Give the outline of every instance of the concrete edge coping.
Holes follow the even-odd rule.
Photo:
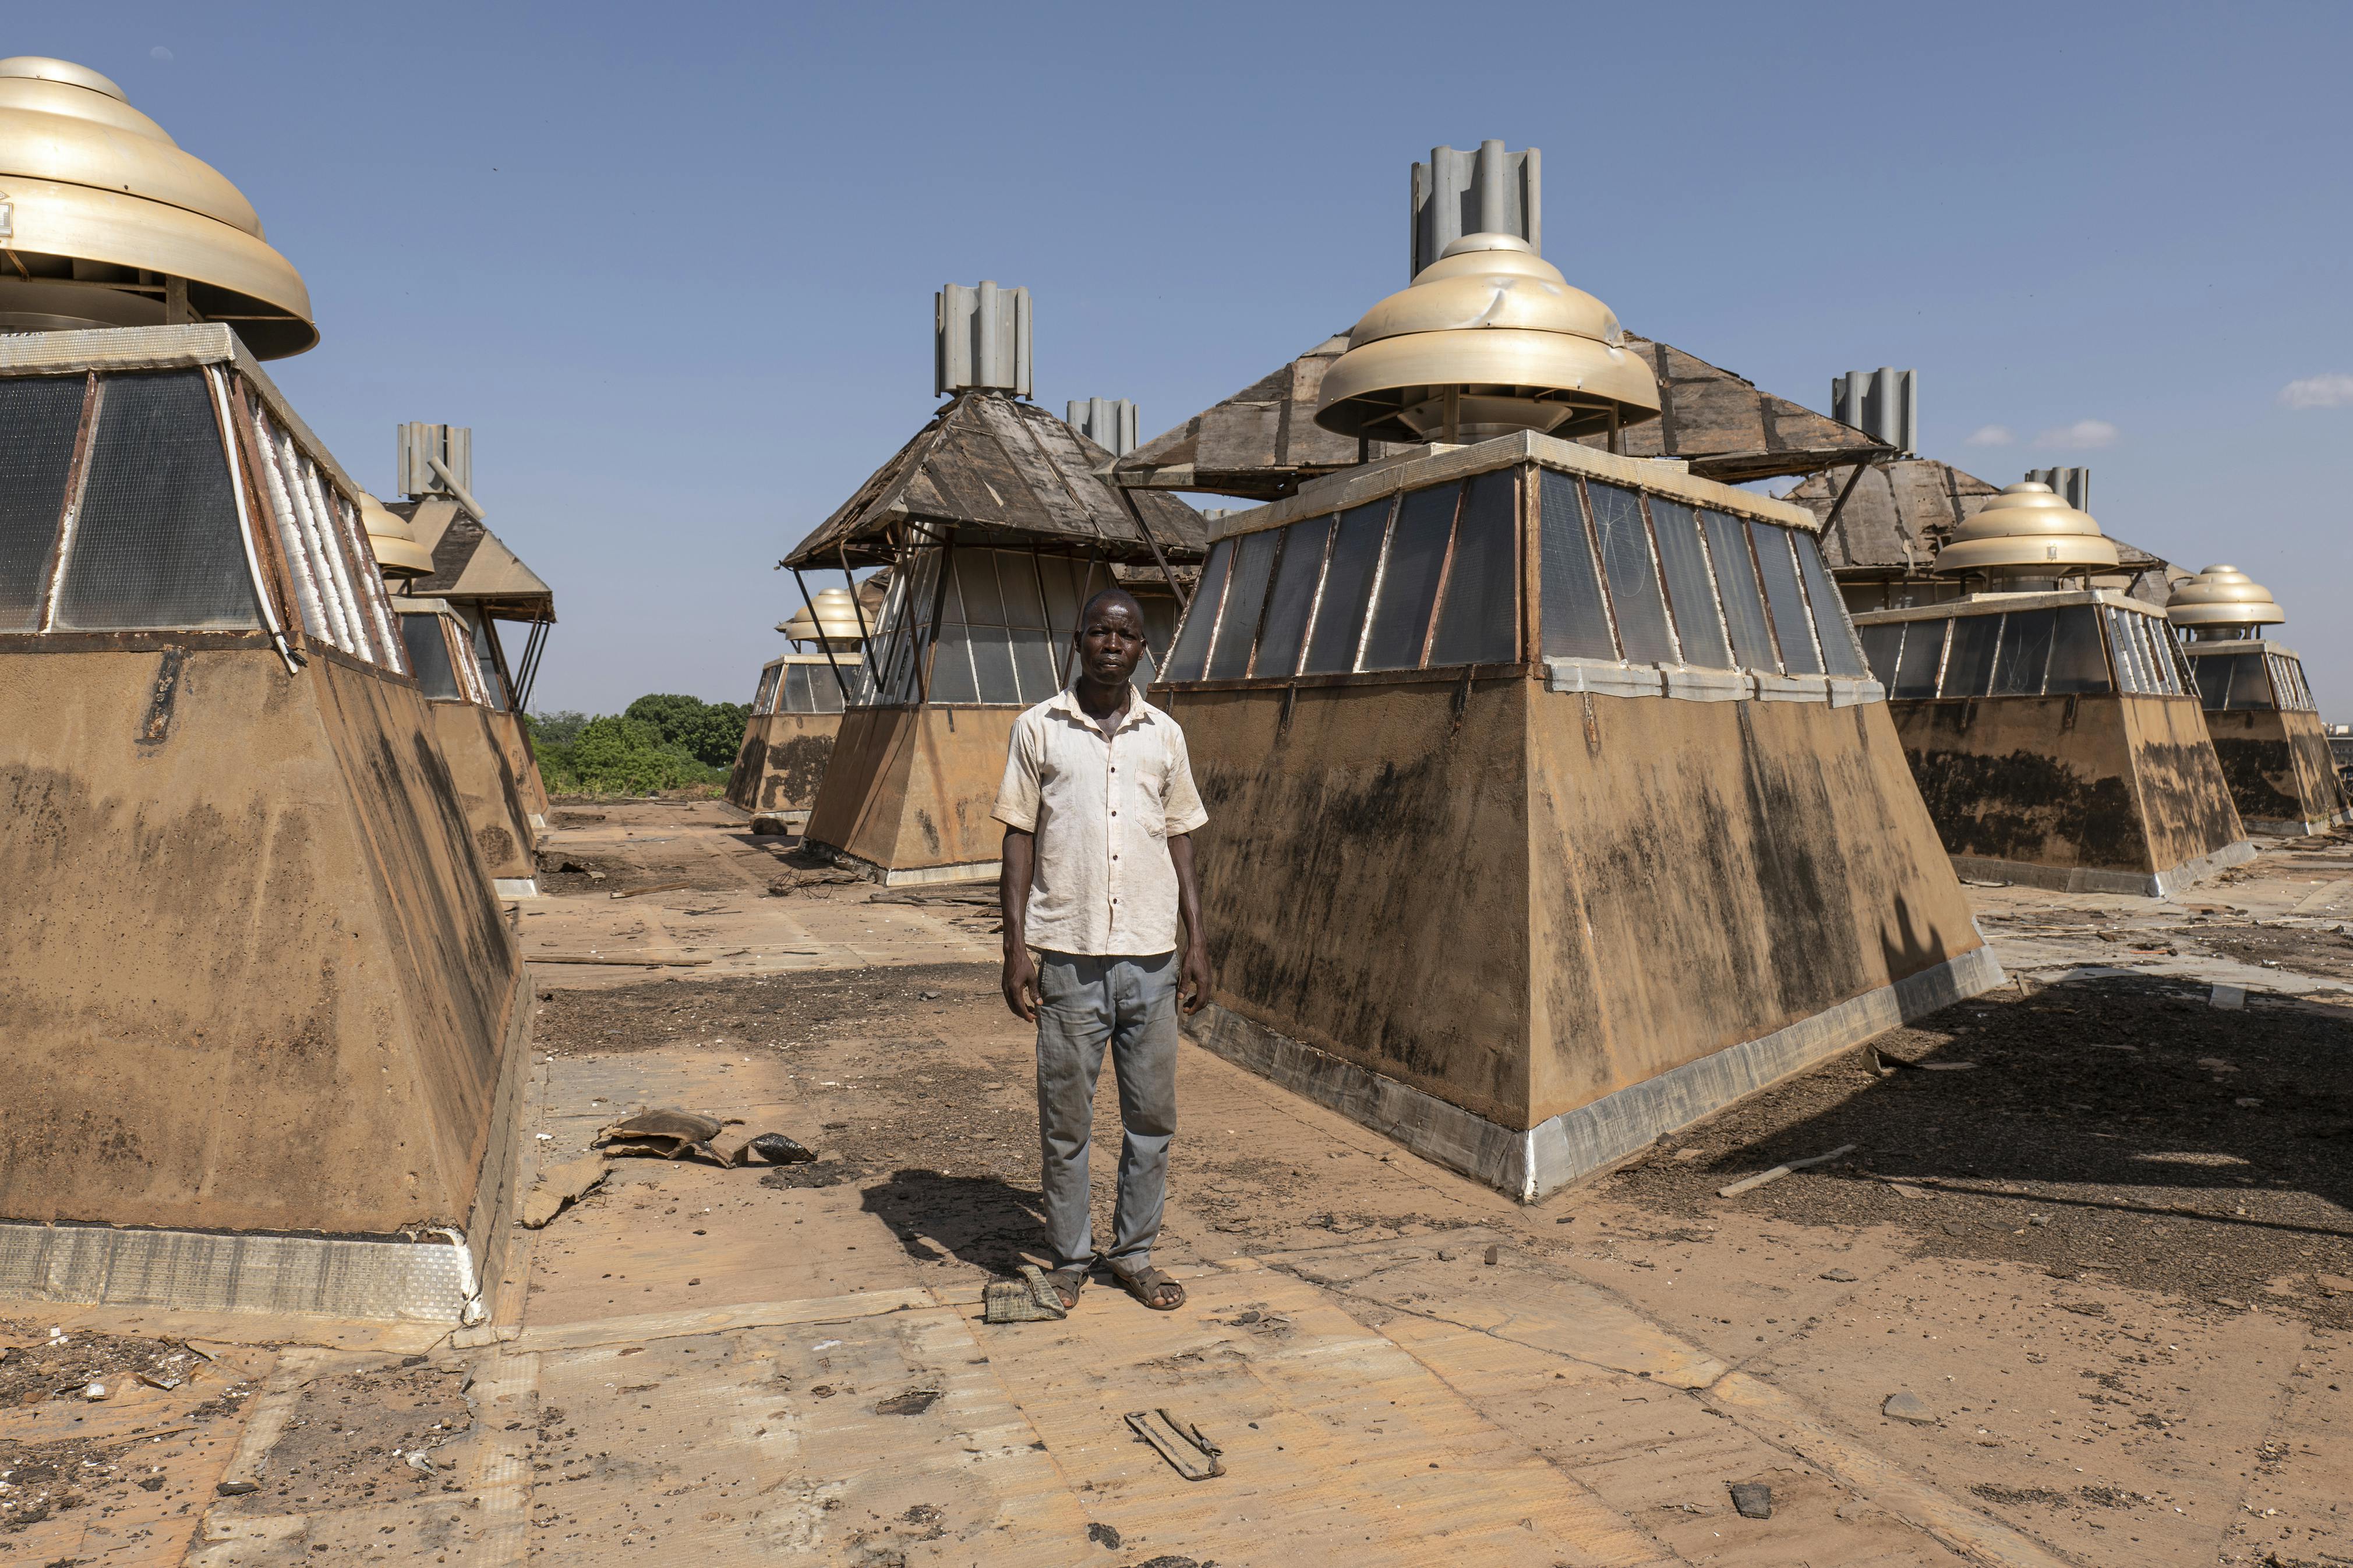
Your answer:
[[[1988,857],[1951,854],[1947,857],[1958,877],[2005,880],[2016,885],[2067,893],[2092,892],[2164,899],[2218,871],[2253,860],[2257,852],[2251,840],[2242,839],[2205,855],[2158,871],[2143,872],[2084,867],[2053,867]]]

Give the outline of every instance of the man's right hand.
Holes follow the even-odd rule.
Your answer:
[[[1013,1013],[1026,1022],[1036,1023],[1039,1003],[1037,969],[1026,946],[1008,946],[1004,961],[1001,984],[1005,1000]]]

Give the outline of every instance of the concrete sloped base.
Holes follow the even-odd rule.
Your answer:
[[[1999,982],[1878,703],[1707,701],[1551,692],[1517,675],[1485,680],[1177,692],[1174,702],[1211,816],[1196,838],[1217,981],[1203,1042],[1517,1196],[1537,1197],[1827,1054]]]
[[[1004,827],[989,815],[1002,783],[1010,736],[1022,708],[921,705],[853,709],[841,717],[834,749],[804,829],[804,842],[892,886],[919,881],[967,880],[996,875]]]
[[[2098,694],[1898,701],[1888,704],[1937,833],[1962,873],[2060,889],[2160,896],[2253,854],[2194,698]]]
[[[260,639],[227,637],[156,646],[0,654],[0,793],[15,824],[0,839],[0,996],[8,1022],[12,1106],[0,1163],[0,1215],[11,1220],[169,1231],[358,1237],[459,1232],[480,1260],[503,1233],[527,1017],[522,966],[425,704],[410,682],[313,647],[308,668],[292,676]],[[219,1261],[211,1258],[187,1277],[216,1293]],[[118,1259],[172,1242],[105,1241]],[[168,707],[159,710],[163,665],[177,668]]]
[[[750,717],[727,786],[726,798],[742,810],[759,815],[778,815],[789,822],[807,820],[834,752],[836,735],[843,721],[840,714],[755,713]]]
[[[513,712],[491,711],[486,714],[487,721],[518,785],[525,819],[537,835],[544,836],[549,804],[545,787],[521,719]]]
[[[2347,798],[2336,769],[2323,721],[2317,713],[2302,710],[2234,710],[2205,712],[2204,719],[2234,804],[2250,831],[2298,837],[2326,831],[2347,817]]]
[[[459,701],[427,701],[437,741],[472,831],[479,857],[491,877],[502,884],[535,879],[535,834],[530,823],[522,786],[492,721],[499,717],[490,710]]]

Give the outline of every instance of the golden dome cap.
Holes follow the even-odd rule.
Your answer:
[[[815,616],[807,605],[776,628],[796,642],[818,642],[820,627],[834,646],[857,645],[862,637],[859,610],[848,588],[824,588],[815,596]]]
[[[2211,565],[2176,585],[2167,603],[2166,616],[2170,626],[2205,631],[2213,628],[2232,628],[2252,633],[2255,626],[2283,623],[2285,616],[2270,592],[2232,564]]]
[[[435,569],[431,555],[419,544],[409,523],[371,494],[360,492],[360,516],[380,571],[386,579],[413,579],[431,575]]]
[[[259,217],[240,191],[211,166],[182,150],[157,123],[131,106],[115,82],[86,68],[40,56],[0,58],[0,240],[20,263],[0,270],[0,331],[160,324],[165,321],[164,279],[185,279],[193,318],[237,318],[235,330],[258,358],[280,357],[310,348],[318,340],[307,291],[296,269],[268,244]]]
[[[1987,571],[2005,574],[2052,577],[2119,565],[2116,543],[2106,538],[2092,517],[2072,507],[2047,485],[2033,480],[2008,485],[1956,530],[1935,561],[1937,572]]]
[[[1454,240],[1407,289],[1375,304],[1349,334],[1349,349],[1324,373],[1316,424],[1345,436],[1395,441],[1474,440],[1526,429],[1572,437],[1657,416],[1661,402],[1654,374],[1640,356],[1623,347],[1624,334],[1613,312],[1598,299],[1572,286],[1524,239],[1506,233],[1476,233]]]

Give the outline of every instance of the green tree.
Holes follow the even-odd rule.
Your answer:
[[[707,703],[690,695],[649,693],[630,704],[622,717],[651,727],[663,743],[680,750],[702,763],[717,769],[732,766],[740,747],[749,715],[748,706],[736,703]]]

